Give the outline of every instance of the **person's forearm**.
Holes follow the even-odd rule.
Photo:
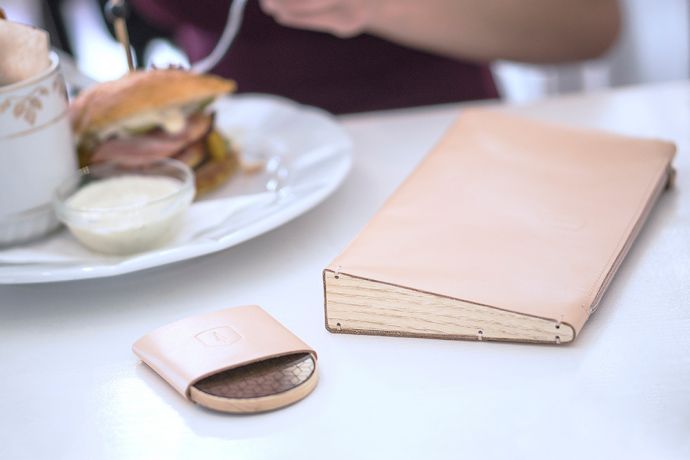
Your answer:
[[[484,61],[502,59],[541,63],[574,60],[596,57],[608,49],[617,36],[620,25],[618,5],[614,0],[382,0],[364,31],[404,45],[461,58]]]

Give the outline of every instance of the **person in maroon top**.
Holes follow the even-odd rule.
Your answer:
[[[260,92],[281,95],[299,102],[324,108],[335,113],[349,113],[499,97],[487,64],[496,58],[533,62],[559,62],[594,57],[604,52],[615,39],[620,24],[617,0],[248,0],[242,27],[230,50],[212,72],[237,81],[239,92]],[[218,41],[224,27],[230,0],[130,0],[137,12],[172,34],[194,62],[208,55]]]

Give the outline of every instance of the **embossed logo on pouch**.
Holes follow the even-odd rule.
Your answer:
[[[235,330],[228,326],[223,326],[210,329],[199,333],[195,336],[203,345],[211,347],[223,346],[230,345],[238,341],[242,338]]]

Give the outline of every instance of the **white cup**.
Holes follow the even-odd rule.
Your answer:
[[[68,102],[65,83],[59,69],[59,59],[56,53],[51,53],[49,67],[42,73],[23,81],[0,87],[0,245],[15,243],[35,238],[52,230],[59,225],[53,213],[51,203],[55,189],[78,169],[77,161],[68,113]]]

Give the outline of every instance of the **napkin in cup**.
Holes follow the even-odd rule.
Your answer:
[[[48,33],[44,30],[30,26],[9,21],[5,19],[0,19],[0,86],[12,84],[32,77],[39,74],[49,67],[50,61],[49,56],[50,42]]]

